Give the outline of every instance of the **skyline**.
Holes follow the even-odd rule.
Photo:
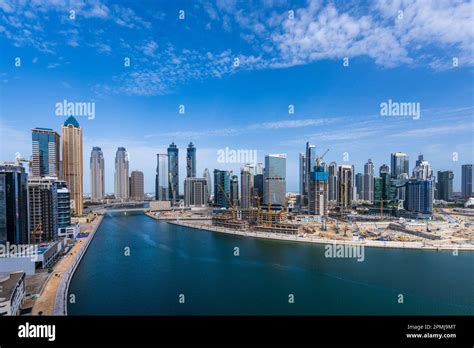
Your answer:
[[[68,116],[55,116],[55,104],[64,101],[95,103],[95,118],[77,117],[84,135],[84,192],[90,193],[89,158],[93,146],[101,146],[105,160],[105,192],[113,192],[114,157],[117,147],[125,147],[130,155],[130,169],[144,172],[146,192],[154,192],[157,153],[165,153],[172,140],[179,146],[180,180],[186,177],[185,147],[192,141],[197,147],[197,175],[201,176],[205,168],[239,171],[244,164],[218,164],[218,151],[227,148],[257,150],[257,162],[263,162],[266,154],[287,153],[287,173],[297,173],[298,156],[307,140],[315,145],[319,155],[329,148],[325,161],[355,165],[356,172],[363,172],[363,165],[370,157],[376,168],[390,163],[390,153],[400,151],[410,155],[410,172],[419,153],[423,154],[435,170],[454,170],[454,191],[460,191],[461,165],[474,162],[472,150],[473,118],[472,72],[473,60],[468,50],[474,38],[470,29],[469,3],[448,2],[435,6],[419,1],[401,5],[405,19],[396,19],[399,9],[380,1],[374,8],[352,3],[297,2],[290,5],[278,2],[273,6],[239,4],[229,1],[195,3],[102,3],[98,1],[71,2],[65,5],[46,1],[32,4],[0,1],[0,11],[4,24],[0,27],[1,71],[1,156],[3,160],[13,160],[17,151],[27,158],[31,155],[31,129],[35,127],[51,128],[60,133],[60,126]],[[420,103],[421,118],[380,116],[380,105],[389,101]],[[298,175],[287,175],[287,190],[298,191]],[[74,21],[68,18],[70,7],[77,7]],[[294,11],[294,21],[289,23],[288,11]],[[185,19],[179,20],[179,9],[185,10]],[[125,57],[130,58],[130,67],[123,67]],[[458,67],[452,67],[452,57],[458,58]],[[349,152],[349,161],[342,162],[344,152]],[[234,58],[239,58],[240,66],[234,68]],[[349,57],[349,66],[343,66],[344,57]],[[185,105],[185,114],[179,114],[180,105]],[[21,67],[15,66],[16,58],[21,58]],[[294,114],[288,113],[290,104],[294,106]],[[459,155],[457,162],[452,160],[455,152]]]

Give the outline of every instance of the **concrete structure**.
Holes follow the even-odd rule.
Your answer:
[[[443,200],[447,202],[452,201],[453,195],[453,183],[454,175],[452,171],[438,171],[437,178],[438,182],[437,185],[437,199],[439,200]]]
[[[13,273],[0,273],[0,316],[9,315],[20,315],[20,309],[24,299],[26,291],[25,282],[25,272],[15,272]]]
[[[118,147],[116,153],[115,162],[114,185],[115,198],[118,199],[126,200],[130,197],[129,190],[129,158],[128,153],[124,147]]]
[[[328,216],[328,182],[329,174],[323,165],[316,165],[312,173],[312,177],[310,181],[308,196],[309,196],[309,214],[321,216]]]
[[[345,209],[350,208],[353,200],[354,188],[353,190],[354,184],[354,170],[353,166],[349,165],[340,165],[338,168],[338,187],[337,206],[341,208],[341,209]]]
[[[370,158],[367,163],[365,163],[364,167],[363,186],[362,195],[362,199],[366,201],[373,202],[374,198],[374,165]]]
[[[416,160],[416,165],[413,171],[412,177],[415,179],[424,180],[430,179],[433,177],[432,174],[432,170],[431,166],[428,161],[427,161],[423,159],[423,155],[419,155],[417,162]]]
[[[241,170],[241,186],[240,205],[242,209],[246,209],[250,208],[253,204],[254,198],[254,177],[253,172],[254,168],[250,164],[246,164]]]
[[[4,244],[7,242],[15,244],[29,244],[29,227],[28,204],[28,175],[22,165],[16,162],[0,162],[0,244]]]
[[[29,214],[30,236],[30,241],[34,244],[56,240],[59,228],[58,219],[58,199],[57,178],[53,177],[33,177],[28,180],[29,204]]]
[[[329,176],[328,181],[328,200],[331,201],[335,202],[337,201],[338,193],[338,174],[337,163],[335,162],[331,162],[328,167],[328,172]]]
[[[169,163],[168,154],[157,154],[157,164],[155,182],[155,199],[161,201],[165,201],[169,200],[170,195],[169,190],[170,186],[169,177],[171,173],[170,172],[168,167]],[[172,201],[176,202],[178,198],[177,196],[174,196]]]
[[[83,154],[82,133],[82,129],[76,119],[71,115],[65,122],[62,127],[62,179],[66,181],[70,194],[71,203],[73,207],[73,214],[82,215],[83,211]]]
[[[206,201],[208,204],[211,200],[211,196],[212,186],[211,176],[209,171],[206,167],[203,174],[203,178],[206,179]]]
[[[100,147],[93,147],[91,152],[90,163],[90,173],[91,195],[91,201],[95,202],[100,201],[104,198],[105,194],[105,166],[103,153]]]
[[[42,176],[59,177],[60,147],[60,137],[56,131],[46,128],[34,128],[32,131],[32,155],[31,172],[33,176]]]
[[[70,194],[65,181],[58,180],[56,183],[57,194],[58,208],[58,225],[59,233],[63,229],[69,227],[71,224],[71,213]]]
[[[143,172],[134,170],[136,171],[131,171],[130,180],[130,195],[131,199],[138,201],[142,201],[144,198],[144,176]]]
[[[207,191],[207,180],[204,178],[185,178],[184,183],[184,202],[186,207],[207,207],[207,199],[206,195]]]

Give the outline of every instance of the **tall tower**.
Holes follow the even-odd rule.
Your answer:
[[[246,164],[241,170],[241,195],[240,199],[242,209],[249,209],[252,205],[254,193],[254,181],[253,168],[250,164]]]
[[[328,216],[328,173],[325,168],[325,166],[320,164],[318,159],[313,171],[311,180],[310,180],[308,196],[309,196],[309,203],[308,208],[310,214],[322,216]]]
[[[170,196],[169,190],[170,184],[169,178],[170,172],[168,167],[169,159],[167,154],[157,154],[157,167],[156,171],[155,192],[155,199],[161,201],[168,201]],[[175,201],[179,198],[177,196],[173,196],[171,200]]]
[[[143,172],[135,170],[131,172],[130,179],[130,197],[134,200],[138,201],[142,201],[144,198],[144,176]]]
[[[128,153],[124,147],[118,147],[116,154],[115,161],[114,185],[115,199],[129,199],[129,158]]]
[[[193,144],[192,142],[188,145],[186,159],[186,163],[187,177],[196,177],[196,149]]]
[[[167,149],[168,159],[169,183],[169,187],[168,191],[169,197],[167,198],[174,203],[178,199],[179,193],[179,150],[173,141]]]
[[[104,158],[103,153],[100,147],[93,147],[91,152],[90,163],[90,173],[91,195],[91,201],[99,201],[103,199],[105,195],[105,169]]]
[[[286,190],[286,154],[271,154],[265,156],[264,192],[263,200],[264,204],[270,203],[270,205],[280,207],[285,204]]]
[[[472,178],[473,170],[473,165],[471,164],[463,164],[462,167],[461,183],[461,187],[462,199],[466,199],[472,196],[473,192],[472,184],[473,182],[473,176]]]
[[[239,189],[238,176],[236,175],[231,175],[230,182],[230,199],[232,203],[232,206],[236,207],[239,206]]]
[[[362,191],[363,200],[372,202],[374,199],[374,167],[373,163],[370,158],[367,163],[364,166],[363,187],[363,193]]]
[[[338,174],[337,163],[332,161],[329,165],[328,170],[329,174],[328,183],[328,200],[331,201],[337,201],[338,185]]]
[[[41,177],[47,176],[52,177],[59,177],[60,147],[60,137],[57,132],[53,131],[52,129],[42,128],[34,128],[32,131],[32,176]]]
[[[62,135],[61,139],[62,143],[62,177],[64,181],[66,181],[70,194],[71,203],[73,207],[73,214],[82,215],[83,211],[83,158],[82,129],[79,125],[78,121],[71,115],[64,123],[62,127]]]
[[[353,198],[353,179],[354,175],[353,166],[349,165],[342,165],[338,167],[338,195],[337,204],[340,208],[345,209],[349,208],[352,202]]]
[[[407,154],[400,152],[396,152],[391,154],[391,177],[395,179],[396,179],[403,175],[404,174],[409,175],[409,157]]]
[[[205,203],[207,204],[210,200],[211,191],[212,189],[210,172],[209,172],[208,168],[205,168],[203,175],[203,177],[206,181],[205,194]]]

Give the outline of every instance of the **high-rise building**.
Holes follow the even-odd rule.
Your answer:
[[[58,180],[56,182],[58,209],[58,228],[60,231],[70,226],[71,224],[71,214],[70,195],[69,190],[67,187],[67,182]]]
[[[135,170],[131,172],[130,179],[130,196],[132,200],[141,201],[145,200],[144,199],[144,176],[143,172]]]
[[[230,205],[230,172],[216,169],[214,171],[214,204],[219,207],[223,207],[228,208]]]
[[[59,177],[60,147],[60,137],[57,132],[51,129],[43,128],[34,128],[32,131],[32,157],[31,172],[33,176],[42,176]]]
[[[242,209],[246,209],[250,208],[253,204],[254,200],[254,182],[253,167],[247,163],[241,170],[241,194],[240,201],[241,205],[240,205]]]
[[[400,177],[400,175],[404,174],[409,175],[409,157],[406,153],[396,152],[391,154],[391,177],[395,179],[396,179]]]
[[[432,177],[432,170],[431,166],[428,161],[427,161],[423,159],[423,155],[419,155],[417,162],[416,160],[416,165],[413,171],[412,177],[415,179],[425,180],[433,178]]]
[[[286,154],[271,154],[265,156],[264,186],[264,197],[263,202],[264,204],[279,207],[284,206],[286,197]]]
[[[438,175],[437,173],[438,179],[437,177],[438,181],[437,187],[438,195],[437,194],[438,199],[446,201],[451,201],[452,199],[453,187],[453,181],[454,175],[452,171],[438,171]]]
[[[380,204],[380,202],[383,198],[383,179],[380,177],[374,177],[374,201],[376,204]]]
[[[316,149],[315,145],[311,144],[308,141],[306,144],[305,158],[304,175],[304,197],[303,204],[307,204],[308,203],[307,194],[308,196],[309,185],[311,178],[311,174],[314,170],[314,166],[316,165]]]
[[[338,180],[338,174],[337,163],[332,161],[329,165],[328,170],[329,177],[328,182],[328,200],[333,202],[337,201],[338,183],[337,178]]]
[[[367,163],[364,166],[363,186],[362,195],[362,199],[366,201],[373,202],[374,198],[374,167],[373,163],[370,158]]]
[[[105,196],[105,169],[104,158],[103,153],[100,147],[93,147],[91,152],[90,163],[90,173],[91,195],[91,201],[96,202],[102,200]]]
[[[263,175],[263,169],[264,171],[263,164],[264,163],[259,163],[261,162],[257,163],[256,167],[255,168],[255,175]]]
[[[461,186],[461,190],[462,196],[465,200],[473,195],[473,190],[472,186],[473,182],[473,165],[471,164],[463,164],[465,165],[462,165]]]
[[[192,142],[188,145],[186,157],[186,163],[187,177],[196,177],[196,149]]]
[[[28,204],[28,175],[22,165],[16,162],[0,162],[0,244],[4,244],[8,242],[12,244],[29,244],[29,227]]]
[[[253,202],[253,206],[258,206],[259,202],[259,200],[261,205],[263,201],[264,189],[264,181],[263,168],[261,174],[255,174],[254,177],[254,185],[253,192],[254,190],[253,197],[254,197]]]
[[[190,178],[185,178],[184,183],[184,203],[186,207],[203,207],[207,206],[208,199],[206,195],[208,191],[207,185],[207,181],[205,178],[201,178],[189,177]]]
[[[232,206],[236,207],[239,206],[239,191],[238,176],[236,175],[231,175],[230,182],[230,199],[232,203]]]
[[[304,203],[305,192],[306,176],[306,161],[305,154],[301,153],[299,155],[299,184],[300,204],[303,205]]]
[[[71,203],[73,207],[73,214],[82,215],[83,209],[83,157],[82,134],[82,129],[76,119],[71,115],[64,123],[62,127],[62,135],[61,139],[62,143],[62,179],[66,181],[70,194]]]
[[[338,187],[337,206],[342,209],[346,209],[350,207],[353,199],[354,174],[354,170],[353,166],[349,165],[340,165],[338,168]]]
[[[327,171],[324,165],[318,165],[316,164],[312,172],[312,177],[310,181],[308,194],[309,198],[309,213],[315,215],[324,216],[328,216],[328,180],[329,176]]]
[[[206,191],[205,198],[206,198],[205,202],[208,203],[210,202],[211,196],[212,185],[210,172],[209,172],[208,168],[205,168],[203,175],[203,177],[206,181],[206,188],[205,186]]]
[[[169,199],[174,203],[178,200],[179,194],[179,150],[173,141],[167,149],[168,160],[169,182],[169,187],[168,191],[169,195]]]
[[[28,179],[29,213],[30,235],[30,239],[33,244],[56,240],[57,238],[59,226],[58,221],[58,201],[57,178],[53,177],[32,177]]]
[[[355,176],[356,195],[356,199],[363,199],[364,185],[364,175],[361,173],[357,173]]]
[[[406,210],[411,212],[425,214],[431,214],[433,206],[433,183],[431,179],[424,180],[410,179],[406,184],[406,198],[404,201],[404,206]]]
[[[169,194],[169,186],[170,188],[169,180],[170,172],[168,167],[169,161],[167,154],[157,154],[157,164],[155,186],[155,199],[161,201],[165,201],[169,200],[170,195]],[[177,201],[178,197],[176,195],[173,200]]]
[[[118,199],[125,199],[125,200],[129,198],[129,158],[128,153],[124,147],[118,147],[115,158],[114,186],[115,198]]]

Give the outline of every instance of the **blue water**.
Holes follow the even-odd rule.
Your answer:
[[[264,315],[280,314],[290,315],[474,315],[474,252],[461,252],[456,256],[449,252],[395,249],[365,248],[365,260],[326,258],[324,245],[265,240],[185,228],[154,220],[141,213],[127,214],[109,213],[104,219],[71,282],[69,293],[75,295],[76,303],[68,305],[68,314],[73,315]],[[240,248],[240,256],[234,256],[234,247]],[[130,256],[123,255],[126,247],[130,247]],[[179,303],[179,294],[184,294],[184,303]],[[294,294],[294,303],[289,303],[289,294]],[[399,294],[403,294],[403,304],[398,303]]]

